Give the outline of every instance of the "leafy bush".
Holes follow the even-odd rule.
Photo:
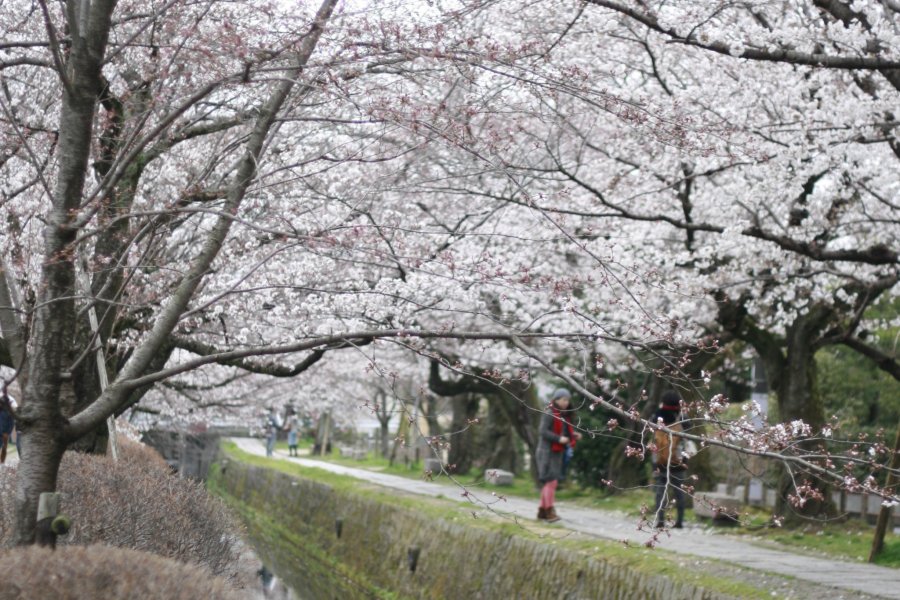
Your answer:
[[[58,489],[63,494],[60,510],[72,519],[72,528],[68,535],[60,538],[58,543],[85,545],[98,543],[149,552],[180,561],[202,565],[217,575],[233,578],[236,558],[235,537],[238,528],[222,503],[208,494],[201,484],[174,475],[168,465],[155,451],[139,443],[123,440],[120,447],[120,459],[116,463],[109,457],[70,452],[65,455],[60,471]],[[9,468],[0,473],[0,543],[8,545],[12,529],[13,495],[15,469]]]
[[[606,488],[600,481],[608,477],[609,463],[621,440],[620,436],[615,433],[608,433],[606,427],[608,422],[612,415],[602,410],[598,409],[594,411],[581,410],[571,417],[579,426],[583,430],[601,432],[595,435],[585,435],[576,445],[573,457],[569,465],[569,478],[574,479],[582,487]]]
[[[194,600],[200,598],[234,599],[238,598],[225,581],[211,576],[203,569],[144,552],[98,545],[83,547],[70,546],[59,548],[55,551],[39,547],[22,547],[0,553],[0,562],[3,566],[3,583],[0,587],[0,600],[21,600],[41,598],[51,598],[55,600],[94,600],[100,598],[108,600]]]

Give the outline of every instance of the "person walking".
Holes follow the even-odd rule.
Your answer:
[[[577,439],[581,439],[581,434],[577,432],[568,417],[568,411],[571,401],[571,394],[566,388],[558,388],[553,392],[550,404],[542,416],[539,427],[539,439],[536,455],[538,478],[542,486],[537,519],[552,523],[561,520],[555,510],[555,494],[562,471],[564,456],[568,448],[572,447]]]
[[[273,406],[269,411],[265,419],[266,451],[266,457],[273,457],[277,436],[277,432],[279,428],[278,417]]]
[[[683,488],[687,466],[683,454],[682,439],[677,432],[683,431],[681,415],[681,398],[676,391],[668,391],[663,394],[661,406],[654,420],[655,424],[661,421],[671,432],[659,430],[654,432],[654,440],[655,450],[653,454],[655,492],[655,516],[657,528],[665,528],[665,510],[674,495],[676,505],[676,515],[675,528],[682,528],[685,508],[685,500]]]
[[[287,413],[284,429],[288,432],[288,442],[289,456],[298,457],[298,449],[299,419],[293,407],[289,407]]]

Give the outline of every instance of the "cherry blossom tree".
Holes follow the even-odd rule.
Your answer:
[[[591,62],[570,60],[584,82],[602,79],[617,92],[617,100],[592,106],[579,96],[545,96],[548,114],[556,115],[555,126],[546,118],[532,131],[533,139],[548,151],[542,162],[525,163],[518,147],[507,159],[512,168],[540,173],[547,198],[534,203],[550,218],[584,237],[582,260],[591,254],[610,262],[627,257],[646,281],[659,276],[660,287],[641,300],[651,314],[668,313],[678,345],[704,332],[750,344],[763,361],[778,403],[779,420],[802,422],[819,432],[830,428],[816,386],[814,354],[827,345],[842,344],[870,358],[899,381],[900,362],[865,339],[867,330],[893,325],[890,321],[871,322],[868,309],[881,299],[896,297],[898,277],[897,161],[900,156],[895,110],[898,94],[897,6],[881,2],[807,2],[767,3],[623,2],[588,0],[584,10],[556,26],[565,33],[554,51],[566,57],[591,57]],[[620,117],[626,105],[634,127],[623,128]],[[568,190],[565,203],[551,196],[563,186]],[[641,124],[649,122],[658,130],[651,136]],[[805,511],[818,512],[818,503],[808,502]]]
[[[275,50],[265,56],[244,56],[255,50],[237,41],[262,30],[259,19],[241,19],[249,27],[215,53],[208,44],[234,28],[232,9],[250,16],[267,14],[265,9],[250,11],[236,5],[160,3],[147,13],[143,4],[75,1],[59,6],[17,4],[4,12],[7,33],[24,29],[19,38],[3,46],[16,55],[4,64],[5,132],[15,150],[5,166],[25,173],[25,183],[18,189],[21,211],[8,237],[26,293],[21,309],[29,321],[20,328],[8,308],[3,338],[10,341],[12,362],[20,374],[23,397],[17,417],[24,435],[17,487],[17,538],[20,543],[32,541],[38,493],[54,490],[59,460],[67,445],[100,426],[138,387],[133,382],[165,354],[164,347],[226,239],[235,215],[258,171],[258,162],[276,119],[308,65],[337,2],[327,1],[278,37],[266,39]],[[168,250],[156,240],[178,214],[166,208],[196,202],[190,186],[179,191],[178,180],[158,182],[169,190],[147,213],[151,218],[140,227],[125,227],[146,196],[139,184],[153,160],[193,137],[201,127],[223,128],[221,123],[202,123],[210,109],[204,104],[237,95],[255,109],[240,120],[248,124],[240,140],[214,196],[224,199],[197,230],[174,234],[199,239],[203,246],[181,254],[183,267],[171,280],[168,296],[130,349],[109,385],[99,391],[85,360],[97,340],[108,340],[120,316],[110,309],[99,318],[106,328],[86,334],[76,298],[84,293],[94,297],[99,310],[136,301],[123,289],[142,267],[126,268],[134,246],[145,254]],[[30,95],[50,96],[57,91],[58,122],[49,126],[25,99]],[[235,94],[234,86],[247,82],[253,71],[276,74],[274,82],[252,86],[248,93]],[[77,274],[84,264],[95,273],[91,290],[78,291]],[[39,74],[20,78],[10,73],[24,66],[36,66]],[[202,76],[192,72],[191,63],[204,55],[208,62]],[[216,161],[192,165],[216,170]],[[43,50],[41,61],[30,55],[36,49]]]
[[[1,355],[23,391],[18,415],[24,442],[17,489],[18,542],[32,542],[38,494],[54,489],[60,456],[71,447],[102,452],[106,419],[148,399],[184,411],[181,401],[254,411],[301,381],[313,397],[357,366],[384,380],[427,381],[431,364],[514,394],[507,414],[526,439],[539,406],[531,384],[537,371],[550,371],[596,404],[648,431],[653,427],[612,383],[592,380],[600,357],[652,356],[660,377],[684,377],[694,357],[716,351],[715,337],[745,339],[763,353],[801,331],[810,347],[784,359],[807,368],[815,343],[843,343],[869,355],[876,351],[859,336],[868,304],[896,289],[896,177],[888,167],[897,147],[891,110],[896,52],[885,17],[891,5],[866,3],[867,26],[811,24],[797,17],[800,4],[698,11],[690,2],[665,3],[658,12],[641,3],[590,2],[560,10],[558,3],[508,0],[377,4],[329,1],[286,7],[279,3],[71,0],[59,4],[12,2],[4,13],[0,61],[3,276],[0,280]],[[742,419],[699,441],[785,460],[798,469],[840,481],[839,470],[797,450],[795,441],[821,435],[824,421],[804,395],[809,373],[789,371],[780,417],[799,424],[757,433]],[[741,79],[773,88],[766,98],[740,85]],[[287,382],[259,398],[265,376]],[[715,422],[720,398],[696,411]],[[682,386],[703,385],[704,372],[682,380]],[[797,48],[770,51],[789,38]]]
[[[484,23],[481,6],[458,2],[436,3],[411,13],[400,7],[337,8],[335,0],[297,8],[211,1],[139,3],[74,0],[61,4],[12,3],[4,13],[3,75],[4,209],[3,346],[22,394],[17,416],[23,440],[17,491],[18,541],[33,541],[37,495],[54,489],[60,457],[69,447],[102,451],[104,419],[133,405],[157,382],[212,364],[283,377],[301,374],[330,350],[358,348],[381,338],[409,338],[410,327],[440,326],[432,331],[414,329],[417,339],[508,339],[511,320],[498,333],[483,329],[499,323],[492,307],[502,296],[478,289],[491,281],[508,288],[509,273],[496,271],[493,236],[516,240],[510,251],[555,240],[523,236],[513,222],[491,232],[503,202],[486,208],[459,201],[456,211],[441,211],[444,198],[428,194],[429,206],[409,201],[416,185],[449,175],[448,166],[428,163],[437,146],[459,149],[454,177],[477,176],[511,132],[502,109],[515,95],[466,84],[485,72],[495,82],[504,77],[484,68],[526,57],[529,42],[513,43],[502,35],[475,40],[467,29],[471,19]],[[459,331],[451,315],[465,315],[478,330]],[[254,358],[289,354],[283,363]]]

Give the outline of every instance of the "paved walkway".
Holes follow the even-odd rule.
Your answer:
[[[900,570],[860,563],[844,562],[801,555],[757,546],[731,536],[721,534],[706,528],[689,528],[661,535],[659,546],[670,551],[719,560],[749,568],[804,580],[836,589],[834,596],[822,596],[823,599],[845,596],[837,590],[866,593],[879,598],[900,599]],[[637,530],[635,522],[613,513],[558,503],[557,508],[564,519],[558,524],[569,529],[600,537],[642,545],[649,539],[650,534]],[[354,477],[383,486],[428,496],[439,496],[464,502],[472,502],[460,488],[447,484],[412,479],[304,458],[290,458],[281,452],[276,452],[277,458],[289,460],[298,464]],[[488,502],[498,512],[529,520],[535,519],[536,503],[532,500],[511,497],[499,502],[490,495],[476,489],[468,492],[477,500]],[[242,451],[264,457],[266,449],[260,440],[248,438],[232,439]]]

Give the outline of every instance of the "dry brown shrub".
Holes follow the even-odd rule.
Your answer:
[[[237,557],[235,538],[239,528],[220,501],[207,493],[201,484],[177,476],[157,453],[148,447],[134,442],[122,441],[119,461],[115,462],[109,457],[69,452],[63,458],[57,489],[62,493],[61,512],[71,517],[72,528],[68,535],[59,538],[59,544],[102,544],[149,552],[184,562],[202,565],[215,574],[233,579]],[[0,471],[0,543],[8,545],[12,530],[13,496],[15,468]]]
[[[118,438],[118,451],[120,460],[139,468],[170,470],[170,467],[163,457],[153,448],[145,444],[125,438]]]
[[[99,545],[83,547],[73,546],[59,548],[55,551],[34,546],[14,549],[0,553],[0,563],[3,567],[3,581],[0,587],[0,600],[98,600],[195,600],[203,598],[238,599],[238,595],[229,589],[227,583],[196,566],[184,564],[148,553]]]

